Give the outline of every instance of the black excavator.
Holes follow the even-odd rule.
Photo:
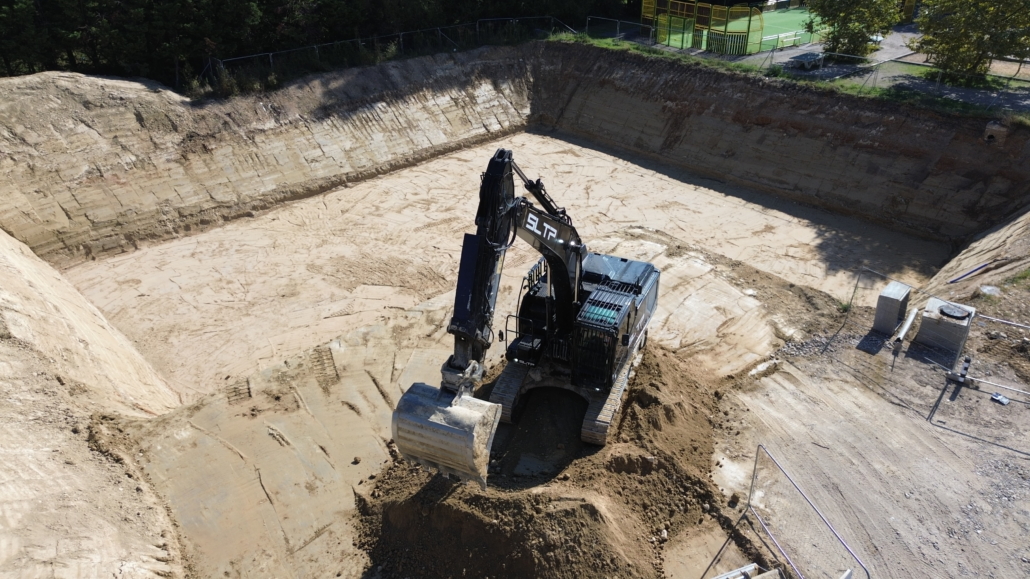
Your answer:
[[[589,401],[580,436],[584,442],[605,445],[608,429],[619,410],[635,354],[646,342],[648,324],[656,308],[660,272],[653,264],[587,251],[565,209],[556,205],[540,179],[531,182],[514,161],[510,150],[498,149],[482,176],[475,234],[464,235],[453,313],[447,331],[454,336],[454,352],[443,365],[440,389],[420,382],[412,385],[401,398],[392,416],[392,435],[402,457],[479,484],[485,489],[490,450],[499,421],[512,422],[521,396],[532,388],[547,386],[569,389]],[[515,314],[507,317],[506,332],[499,332],[499,339],[506,341],[507,364],[495,384],[488,402],[472,395],[482,376],[484,358],[493,341],[496,304],[505,253],[518,237],[524,240],[543,256],[524,277]],[[539,207],[515,192],[514,176],[518,176]]]

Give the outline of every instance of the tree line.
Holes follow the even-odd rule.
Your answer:
[[[922,0],[918,5],[917,26],[922,36],[911,43],[910,48],[929,56],[931,62],[944,71],[965,75],[982,76],[988,73],[992,60],[1005,59],[1027,60],[1030,56],[1030,0]],[[813,18],[808,24],[809,30],[825,26],[829,29],[826,39],[826,51],[865,57],[873,48],[870,39],[875,35],[886,35],[900,19],[899,0],[807,0]]]
[[[588,15],[639,19],[640,0],[395,0],[0,0],[0,75],[29,74],[45,70],[68,70],[87,73],[147,77],[172,85],[179,79],[196,74],[210,56],[221,58],[293,48],[313,44],[469,22],[481,18],[551,15],[579,27]]]

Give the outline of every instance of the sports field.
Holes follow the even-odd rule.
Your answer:
[[[806,7],[772,11],[762,13],[762,25],[756,17],[749,22],[749,18],[740,18],[730,21],[726,30],[733,32],[744,32],[750,30],[755,36],[766,37],[804,31],[805,23],[809,18],[809,12]],[[675,48],[707,48],[703,34],[693,40],[694,32],[691,19],[672,17],[669,20],[669,27],[662,43]],[[759,40],[752,38],[756,45]],[[758,48],[747,51],[753,52]],[[718,29],[722,27],[712,27]]]
[[[769,36],[776,35],[798,31],[803,31],[805,27],[805,23],[809,18],[810,14],[807,8],[795,8],[791,9],[763,12],[762,16],[764,21],[763,36]]]

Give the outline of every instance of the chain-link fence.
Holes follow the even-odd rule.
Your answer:
[[[996,62],[988,76],[946,72],[921,61],[921,55],[910,54],[888,60],[821,52],[824,31],[794,31],[761,37],[748,30],[734,32],[728,23],[746,21],[725,10],[707,15],[706,26],[699,34],[696,21],[689,27],[674,18],[656,19],[657,26],[592,16],[587,18],[584,33],[590,37],[624,40],[648,46],[664,45],[670,49],[690,49],[700,56],[727,57],[762,74],[834,86],[842,91],[963,112],[1030,112],[1030,63]],[[464,50],[490,44],[511,44],[577,31],[551,16],[507,19],[488,19],[465,24],[355,39],[227,59],[211,58],[199,78],[206,86],[193,88],[193,93],[208,90],[222,96],[274,88],[287,79],[338,68],[369,65],[393,59]]]
[[[894,100],[926,104],[929,100],[939,107],[971,112],[1030,111],[1030,66],[1024,67],[1018,62],[1007,68],[1008,75],[971,75],[945,71],[923,62],[914,62],[903,59],[881,60],[858,56],[823,52],[819,46],[799,46],[786,50],[779,50],[752,57],[743,62],[756,66],[763,74],[829,85],[850,93],[872,95]]]
[[[653,45],[655,41],[655,31],[653,27],[640,23],[592,16],[587,18],[584,33],[592,38],[609,38],[630,41],[645,45]]]
[[[207,87],[196,86],[195,91],[202,92],[206,88],[221,96],[225,96],[274,88],[287,79],[338,68],[371,65],[394,59],[465,50],[486,45],[515,44],[529,40],[547,38],[555,33],[577,32],[554,17],[531,17],[525,18],[484,19],[471,23],[353,39],[308,46],[295,49],[223,59],[211,57],[198,81],[207,83]]]

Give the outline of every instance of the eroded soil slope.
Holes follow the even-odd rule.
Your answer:
[[[335,72],[306,79],[276,93],[196,104],[158,84],[53,72],[0,80],[0,227],[52,262],[75,262],[95,254],[127,252],[147,240],[175,237],[293,199],[310,196],[523,128],[528,114],[528,81],[524,63],[513,57],[513,49],[484,49]]]
[[[749,77],[692,64],[563,42],[538,42],[515,47],[492,47],[311,76],[270,94],[194,104],[156,84],[51,72],[0,81],[0,227],[52,262],[73,263],[94,255],[127,252],[151,240],[179,237],[286,201],[316,194],[532,126],[554,128],[703,175],[934,238],[960,241],[1026,207],[1029,131],[1013,125],[1003,143],[983,141],[984,120],[952,117],[769,79]]]
[[[534,44],[535,61],[531,122],[644,155],[707,176],[731,181],[746,187],[935,238],[960,241],[992,225],[1005,222],[1015,212],[1026,207],[1030,185],[1030,130],[1012,125],[1004,143],[986,141],[983,136],[988,120],[945,115],[791,82],[723,72],[700,64],[686,64],[627,51],[612,51],[571,43]]]
[[[130,577],[181,576],[183,567],[176,533],[161,501],[137,475],[125,456],[100,451],[93,442],[92,414],[105,411],[140,418],[166,412],[179,405],[178,397],[123,336],[56,271],[36,256],[24,245],[0,231],[0,438],[0,575],[7,577],[53,576],[55,571],[71,577],[125,576]]]

